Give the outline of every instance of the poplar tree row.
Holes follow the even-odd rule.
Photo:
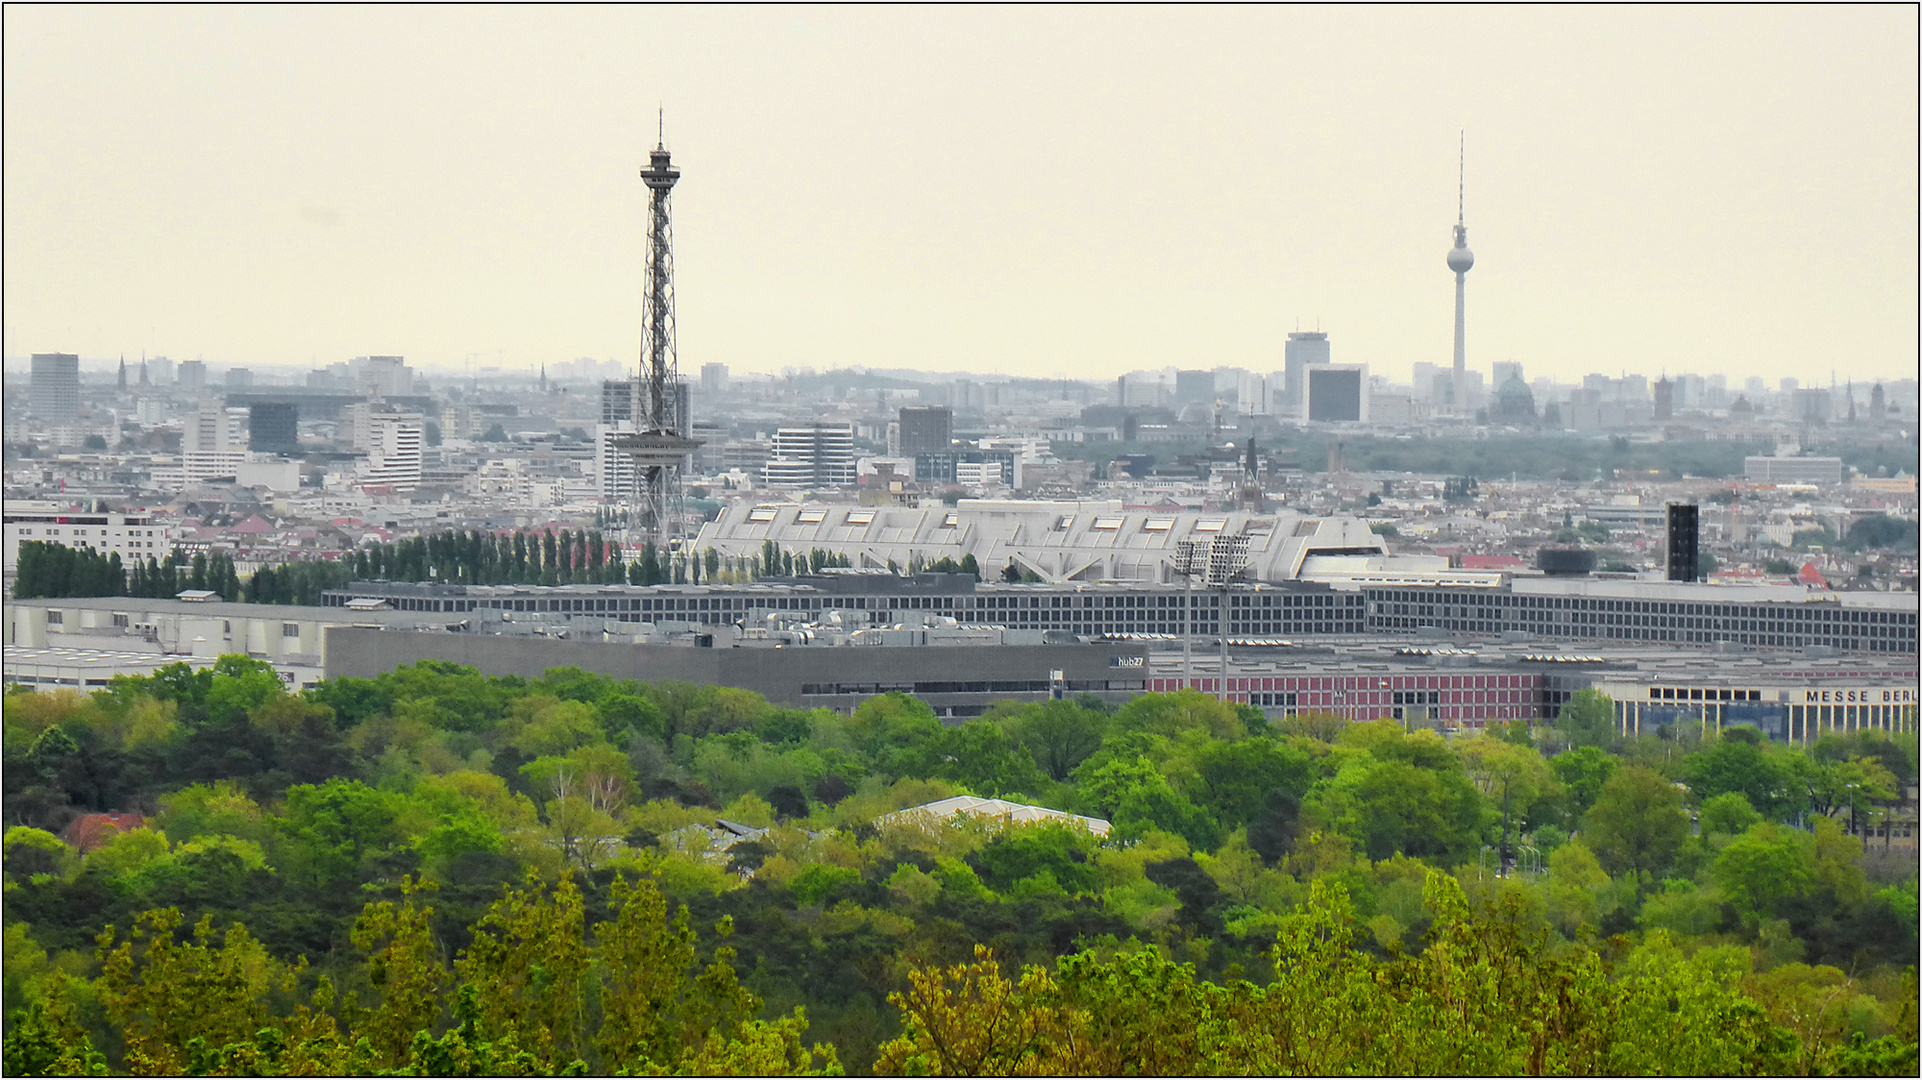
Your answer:
[[[125,578],[119,554],[103,554],[95,549],[69,547],[61,544],[30,540],[20,542],[17,559],[17,575],[13,590],[15,599],[108,596],[121,595]]]
[[[119,554],[40,541],[23,541],[20,545],[17,576],[13,591],[15,599],[125,596],[147,598],[171,598],[185,590],[211,590],[230,602],[239,599],[242,589],[232,557],[219,553],[197,553],[189,560],[179,552],[170,553],[162,560],[150,557],[143,563],[137,558],[125,567]]]

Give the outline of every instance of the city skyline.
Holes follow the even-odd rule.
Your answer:
[[[7,10],[6,343],[9,364],[36,352],[204,356],[210,367],[305,368],[372,352],[403,354],[422,369],[490,365],[523,370],[584,355],[632,362],[638,353],[646,197],[637,175],[664,104],[668,145],[688,179],[676,195],[683,369],[722,362],[739,374],[864,366],[1105,380],[1134,369],[1231,367],[1279,371],[1287,331],[1319,323],[1340,359],[1403,382],[1415,363],[1449,364],[1451,295],[1439,259],[1459,128],[1471,128],[1478,265],[1471,370],[1515,360],[1534,377],[1574,383],[1593,371],[1870,380],[1913,377],[1916,348],[1915,9],[1141,12],[769,12],[46,8]]]

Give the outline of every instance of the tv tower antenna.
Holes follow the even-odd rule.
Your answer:
[[[634,461],[635,477],[628,519],[660,557],[666,557],[680,547],[683,520],[680,478],[689,456],[701,443],[688,437],[690,422],[678,373],[674,317],[670,193],[681,176],[664,144],[664,108],[657,117],[657,145],[640,175],[649,192],[650,221],[646,253],[640,371],[633,381],[636,432],[616,436],[613,447]]]

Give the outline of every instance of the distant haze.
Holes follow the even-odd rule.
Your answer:
[[[916,8],[7,7],[4,17],[5,353],[162,354],[258,368],[402,353],[417,365],[527,367],[585,356],[632,361],[638,349],[644,191],[637,177],[664,104],[668,145],[684,175],[674,200],[682,369],[720,361],[741,372],[865,365],[1102,379],[1160,366],[1280,368],[1284,334],[1298,325],[1330,332],[1334,357],[1406,381],[1412,362],[1449,363],[1458,129],[1467,128],[1469,366],[1520,360],[1530,376],[1576,380],[1589,371],[1860,378],[1914,376],[1917,357],[1917,8],[1882,7],[1137,9]]]

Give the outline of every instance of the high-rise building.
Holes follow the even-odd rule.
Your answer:
[[[1744,393],[1752,399],[1758,399],[1766,394],[1766,381],[1760,376],[1750,376],[1745,379],[1744,386]]]
[[[1693,582],[1699,578],[1699,510],[1696,504],[1670,503],[1666,507],[1667,529],[1666,562],[1666,577],[1668,581]]]
[[[1215,373],[1207,370],[1182,370],[1176,372],[1175,385],[1175,401],[1177,406],[1195,402],[1211,403],[1215,397]]]
[[[177,370],[176,383],[183,390],[196,393],[206,387],[206,371],[204,363],[200,360],[180,361]]]
[[[1508,382],[1511,376],[1526,382],[1523,365],[1519,362],[1511,361],[1496,361],[1492,366],[1492,380],[1491,385],[1495,387],[1498,393]]]
[[[424,420],[418,412],[382,412],[370,416],[367,469],[360,479],[364,485],[390,486],[402,490],[418,487],[421,479]]]
[[[596,430],[598,477],[601,497],[606,502],[623,505],[635,497],[638,471],[633,459],[618,447],[617,440],[623,435],[632,433],[632,423],[622,422],[614,425],[602,424]]]
[[[1465,333],[1465,275],[1474,266],[1474,257],[1466,242],[1465,215],[1465,132],[1461,148],[1458,184],[1458,221],[1454,229],[1454,245],[1447,255],[1447,266],[1455,273],[1456,287],[1453,360],[1450,396],[1443,404],[1462,408],[1467,406],[1465,391],[1466,378]]]
[[[69,421],[77,419],[79,408],[78,354],[45,353],[31,355],[30,410],[37,418],[53,421]]]
[[[245,367],[231,367],[226,370],[224,378],[227,387],[235,389],[247,388],[253,386],[253,378],[251,370]]]
[[[181,450],[185,454],[226,452],[240,449],[240,439],[232,415],[226,407],[215,399],[201,402],[197,411],[186,418],[183,425]]]
[[[701,389],[704,395],[717,395],[726,393],[729,387],[729,367],[722,363],[704,363],[701,369]]]
[[[1238,373],[1236,381],[1237,409],[1240,414],[1246,416],[1264,416],[1273,413],[1275,392],[1280,388],[1280,380],[1249,372],[1243,371]]]
[[[1789,418],[1792,422],[1806,424],[1826,424],[1832,417],[1832,393],[1826,388],[1794,389],[1791,394],[1791,412]]]
[[[152,384],[157,385],[166,385],[173,384],[176,380],[176,367],[175,362],[164,356],[156,356],[144,362],[150,368]]]
[[[899,410],[900,455],[910,457],[918,454],[946,452],[950,447],[952,440],[952,409],[945,407],[929,406],[925,407],[905,407]]]
[[[1799,379],[1792,377],[1783,377],[1778,384],[1778,392],[1785,397],[1792,396],[1800,387]]]
[[[1298,412],[1302,401],[1305,369],[1310,365],[1325,365],[1330,363],[1331,354],[1328,334],[1319,331],[1289,332],[1284,349],[1284,379],[1282,407],[1284,411]]]
[[[299,452],[298,429],[298,405],[293,402],[256,402],[249,406],[248,433],[248,448],[253,451],[291,454]]]
[[[848,486],[855,483],[852,424],[818,423],[778,428],[773,445],[773,452],[766,465],[766,479],[770,487],[795,489],[811,487]]]
[[[1426,402],[1441,401],[1446,395],[1446,382],[1453,377],[1449,371],[1434,364],[1423,362],[1417,362],[1412,365],[1412,390],[1414,400]]]
[[[382,396],[407,396],[414,392],[412,370],[407,367],[404,358],[399,356],[367,356],[355,358],[350,365],[357,371],[359,388],[362,392]]]
[[[1301,418],[1311,422],[1360,422],[1367,421],[1370,386],[1366,365],[1329,364],[1312,366],[1306,370]]]
[[[635,384],[632,380],[606,380],[602,384],[601,424],[611,426],[632,421],[634,416]]]

